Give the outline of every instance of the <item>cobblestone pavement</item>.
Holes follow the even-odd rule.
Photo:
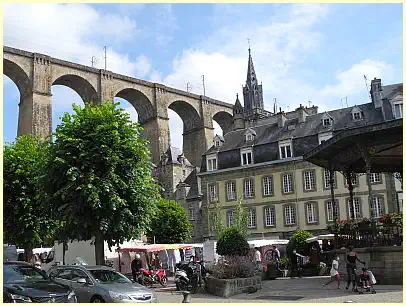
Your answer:
[[[326,282],[329,277],[305,277],[303,278],[283,278],[271,281],[262,281],[263,288],[259,291],[253,294],[241,294],[233,296],[228,299],[203,293],[199,293],[191,295],[191,303],[263,303],[276,302],[281,303],[286,302],[290,303],[294,302],[315,303],[342,303],[346,302],[365,303],[401,303],[403,300],[403,289],[401,285],[375,285],[376,294],[363,294],[353,293],[344,289],[345,283],[341,284],[342,289],[337,289],[335,283],[326,288],[322,287],[323,282]],[[158,297],[158,301],[162,303],[181,303],[183,299],[183,295],[175,290],[173,282],[169,282],[167,288],[155,288]]]

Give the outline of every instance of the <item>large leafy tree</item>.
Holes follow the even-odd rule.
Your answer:
[[[43,201],[42,189],[40,186],[40,178],[45,171],[44,167],[49,159],[49,142],[29,135],[25,135],[17,138],[15,142],[4,145],[4,155],[3,159],[4,165],[3,171],[4,205],[3,209],[4,215],[4,242],[15,244],[25,249],[25,256],[27,261],[32,255],[32,249],[42,244],[52,237],[56,224],[49,217],[47,209]]]
[[[184,209],[177,202],[170,200],[161,199],[158,205],[157,212],[152,222],[151,229],[147,234],[149,240],[154,241],[154,237],[156,243],[181,243],[187,241],[191,236],[191,230],[192,226],[189,221],[186,213]]]
[[[69,239],[86,240],[95,239],[96,264],[104,264],[104,240],[111,247],[129,239],[136,238],[140,232],[148,230],[159,196],[159,192],[151,174],[152,166],[147,141],[140,136],[141,128],[138,124],[131,121],[129,115],[116,104],[107,102],[100,105],[86,103],[84,108],[73,104],[74,114],[64,113],[61,124],[56,128],[55,139],[51,152],[52,156],[45,182],[45,189],[48,195],[48,200],[54,217],[63,222],[64,226],[59,232],[61,242]]]

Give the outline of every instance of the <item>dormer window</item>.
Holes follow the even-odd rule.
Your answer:
[[[323,121],[323,126],[331,126],[331,119],[329,118],[324,118]]]
[[[213,171],[217,170],[217,155],[215,154],[211,155],[208,155],[207,158],[207,171]]]
[[[352,117],[353,120],[356,121],[362,120],[363,118],[361,109],[357,106],[354,106],[351,111]]]
[[[256,135],[255,129],[254,131],[252,128],[248,128],[244,135],[245,135],[245,138],[246,142],[249,142],[254,140]]]
[[[360,120],[361,118],[361,113],[357,112],[353,113],[353,119],[356,120]]]
[[[213,140],[214,146],[217,148],[221,147],[224,142],[224,138],[222,136],[216,135],[215,136]]]
[[[291,140],[287,140],[283,141],[280,141],[279,143],[280,159],[283,159],[290,158],[293,156],[292,151],[292,147]]]
[[[247,148],[245,149],[241,149],[241,165],[246,165],[253,164],[253,159],[252,148]]]
[[[403,118],[403,103],[394,103],[393,106],[393,114],[395,119],[398,119]]]
[[[326,114],[325,112],[321,118],[321,120],[323,127],[331,127],[333,124],[333,119],[326,111]]]

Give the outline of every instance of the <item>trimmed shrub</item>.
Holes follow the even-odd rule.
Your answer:
[[[302,230],[297,230],[290,239],[288,244],[287,247],[287,253],[291,255],[294,249],[298,253],[304,255],[303,253],[307,252],[307,250],[306,245],[307,247],[306,239],[313,237],[313,236],[310,232]]]
[[[213,266],[212,276],[219,279],[247,278],[255,276],[256,270],[256,266],[248,257],[244,256],[227,256],[227,258],[221,260]]]
[[[216,251],[219,255],[226,256],[246,256],[249,252],[249,245],[247,241],[241,233],[235,228],[232,227],[225,229],[217,243]]]

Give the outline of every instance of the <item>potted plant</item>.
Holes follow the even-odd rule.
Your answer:
[[[287,257],[284,257],[280,258],[280,265],[279,267],[283,274],[283,277],[287,277],[288,273],[289,259]]]

